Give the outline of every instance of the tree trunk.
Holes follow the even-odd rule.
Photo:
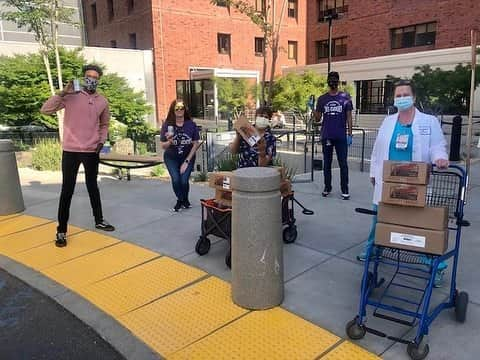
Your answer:
[[[51,95],[54,95],[55,93],[55,89],[53,83],[53,81],[51,72],[50,63],[48,57],[48,53],[46,49],[42,49],[41,51],[42,57],[45,67],[47,74],[48,81],[51,93]]]
[[[62,70],[59,52],[58,45],[58,0],[53,1],[54,10],[53,8],[52,31],[52,37],[55,56],[57,71],[59,90],[63,90]]]
[[[271,105],[272,101],[273,93],[274,77],[275,79],[276,62],[278,58],[280,35],[281,26],[283,21],[285,11],[287,3],[287,0],[283,0],[282,7],[280,16],[276,29],[275,26],[275,9],[273,6],[272,30],[273,31],[272,38],[272,53],[271,68],[269,84],[268,99],[268,104]],[[274,1],[272,4],[274,5]]]

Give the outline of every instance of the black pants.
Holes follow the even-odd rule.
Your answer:
[[[70,206],[76,183],[76,182],[79,167],[82,163],[85,171],[85,179],[94,218],[96,223],[101,222],[103,219],[100,195],[97,183],[97,179],[99,163],[99,155],[95,153],[91,153],[71,152],[63,151],[62,158],[62,171],[63,179],[58,211],[58,223],[57,232],[67,232],[67,225],[69,218]]]
[[[349,183],[348,176],[348,168],[347,161],[348,147],[346,138],[344,139],[333,139],[329,140],[325,139],[322,140],[324,161],[324,177],[325,191],[332,191],[332,174],[331,169],[334,147],[337,157],[338,163],[340,168],[341,186],[341,190],[343,194],[349,194],[348,183]]]

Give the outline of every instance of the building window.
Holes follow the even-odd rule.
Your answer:
[[[94,28],[96,28],[98,24],[97,8],[96,3],[95,3],[91,5],[91,9],[92,23]]]
[[[127,0],[127,8],[128,14],[132,13],[134,9],[135,5],[135,1],[133,0]]]
[[[297,57],[298,43],[297,41],[288,41],[288,59],[291,59],[297,61]]]
[[[318,22],[325,22],[325,17],[331,12],[339,14],[343,14],[348,12],[348,0],[317,0],[318,14]]]
[[[266,1],[264,0],[255,0],[255,8],[257,12],[265,13],[266,11]]]
[[[117,41],[115,40],[111,40],[110,43],[110,47],[113,48],[117,48]]]
[[[332,57],[343,56],[347,56],[347,37],[342,37],[340,38],[332,39]],[[328,58],[328,40],[316,41],[317,55],[317,59]]]
[[[220,32],[217,36],[218,40],[218,52],[221,54],[230,54],[231,47],[230,40],[230,34],[221,34]]]
[[[429,23],[421,24],[403,27],[399,28],[391,29],[391,48],[394,49],[414,47],[416,46],[433,45],[435,44],[436,36],[436,22],[431,22]]]
[[[258,56],[263,56],[265,49],[265,42],[263,37],[255,37],[255,55]]]
[[[217,6],[226,7],[227,7],[227,1],[225,0],[218,0],[216,4]]]
[[[137,40],[136,33],[130,33],[129,36],[129,44],[131,49],[137,49]]]
[[[394,88],[394,84],[393,80],[385,79],[381,79],[377,80],[364,80],[356,82],[357,106],[361,113],[374,114],[387,114],[387,108],[393,104]]]
[[[297,0],[288,0],[288,17],[293,18],[297,18],[298,7],[298,3]]]
[[[108,17],[110,21],[111,20],[114,18],[114,11],[113,0],[107,0]]]

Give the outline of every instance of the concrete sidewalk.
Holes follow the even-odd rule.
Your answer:
[[[315,211],[315,216],[306,216],[296,212],[299,235],[295,244],[285,245],[285,275],[286,297],[282,307],[345,339],[345,324],[355,316],[358,306],[360,281],[363,269],[355,258],[360,251],[369,230],[371,219],[367,216],[354,213],[354,207],[371,207],[371,191],[368,179],[368,174],[352,171],[350,179],[352,200],[342,202],[338,189],[328,198],[322,198],[320,193],[323,188],[319,172],[314,183],[294,184],[295,196],[309,208]],[[106,219],[118,227],[113,235],[121,240],[133,243],[187,263],[226,280],[230,280],[230,272],[225,265],[224,256],[228,246],[224,240],[214,240],[209,254],[201,257],[194,252],[194,245],[200,233],[200,199],[212,197],[212,190],[205,186],[192,185],[191,200],[195,207],[178,214],[167,211],[174,201],[170,184],[153,180],[134,179],[130,182],[119,181],[108,177],[103,177],[100,184]],[[469,203],[465,210],[465,219],[472,221],[472,226],[464,229],[458,277],[458,287],[469,292],[470,302],[466,324],[459,324],[454,321],[453,311],[446,311],[432,324],[429,338],[431,359],[475,359],[480,349],[475,331],[480,323],[480,289],[476,276],[480,247],[476,242],[478,237],[480,212],[480,165],[472,166],[471,178],[473,185],[469,195]],[[54,220],[56,216],[60,177],[56,181],[54,174],[48,182],[43,182],[40,174],[21,170],[21,176],[28,214]],[[403,345],[367,334],[358,344],[387,359],[408,359]],[[78,184],[71,211],[71,223],[86,229],[94,229],[88,197],[83,184]],[[390,334],[400,337],[411,337],[413,333],[407,329],[376,320],[371,320],[370,325],[376,324]],[[132,358],[147,358],[148,348],[133,354]],[[66,291],[49,284],[53,296]],[[444,299],[447,294],[445,289],[436,292],[436,299]],[[72,308],[86,306],[65,301]],[[334,173],[334,184],[339,182],[338,173]],[[36,278],[36,282],[42,282],[42,278]]]

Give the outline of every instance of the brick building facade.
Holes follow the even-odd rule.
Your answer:
[[[216,69],[232,69],[231,73],[226,75],[234,77],[242,71],[251,75],[262,71],[262,57],[258,55],[262,33],[246,16],[224,6],[215,6],[206,0],[84,0],[84,12],[88,45],[95,46],[153,49],[158,119],[164,118],[169,103],[180,95],[194,100],[192,105],[197,116],[206,116],[207,106],[214,91],[210,78]],[[480,25],[480,6],[477,0],[288,0],[281,33],[281,50],[276,71],[279,75],[281,68],[326,62],[328,54],[328,26],[323,17],[333,8],[342,14],[339,19],[333,21],[333,61],[349,60],[430,50],[469,46],[469,30]],[[192,81],[192,71],[205,70],[205,77]],[[280,17],[282,0],[275,0],[277,17]],[[258,7],[262,7],[263,0],[250,0]],[[382,111],[382,105],[371,111]]]
[[[85,22],[90,46],[113,46],[143,49],[153,48],[154,56],[158,119],[164,118],[169,103],[178,96],[186,96],[185,87],[196,100],[195,109],[198,116],[204,115],[207,98],[203,93],[210,91],[212,85],[207,78],[189,86],[192,68],[210,69],[232,69],[232,76],[238,71],[261,72],[263,61],[258,51],[261,46],[262,32],[246,16],[228,7],[211,5],[209,0],[86,0],[84,4]],[[281,31],[281,49],[275,74],[280,74],[282,67],[300,65],[304,65],[306,57],[306,20],[307,0],[290,1],[290,11],[286,6]],[[277,4],[276,15],[280,18],[281,6]],[[194,94],[199,88],[202,94]]]

